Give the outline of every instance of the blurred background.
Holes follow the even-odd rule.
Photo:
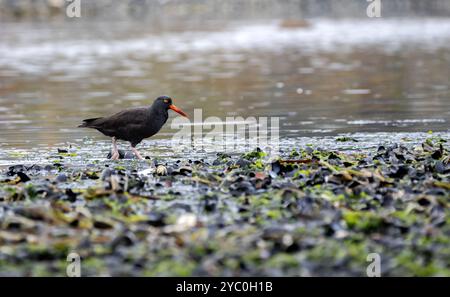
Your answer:
[[[15,148],[47,147],[70,141],[81,141],[85,135],[102,138],[98,133],[75,128],[81,119],[109,114],[128,107],[150,104],[157,95],[167,94],[175,98],[175,103],[191,114],[195,108],[203,108],[203,116],[256,116],[279,116],[282,137],[329,135],[351,132],[380,132],[449,131],[450,107],[450,0],[381,0],[381,18],[369,18],[366,11],[370,2],[363,0],[284,0],[279,1],[267,0],[112,0],[80,1],[81,18],[69,18],[65,11],[71,2],[60,0],[0,0],[0,147]],[[158,138],[170,137],[174,131],[167,125]]]

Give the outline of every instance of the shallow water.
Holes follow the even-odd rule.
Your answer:
[[[192,115],[194,108],[202,108],[203,117],[216,116],[224,120],[226,116],[280,116],[280,137],[293,139],[298,137],[331,136],[346,133],[403,132],[447,131],[450,118],[450,19],[409,20],[359,21],[340,21],[312,20],[307,28],[281,28],[276,21],[253,25],[234,23],[228,24],[221,29],[195,30],[181,33],[177,30],[162,31],[138,23],[36,24],[2,24],[0,48],[0,153],[3,160],[18,159],[10,156],[11,151],[38,152],[42,149],[73,143],[78,146],[85,143],[84,136],[96,140],[107,140],[94,131],[75,128],[81,119],[110,114],[124,108],[150,104],[157,95],[170,94],[178,105]],[[154,140],[149,140],[143,147],[148,147],[170,138],[176,130],[170,129],[170,120]]]
[[[288,137],[280,138],[278,150],[271,153],[267,158],[275,158],[279,156],[287,159],[292,151],[310,147],[314,149],[334,150],[347,153],[358,152],[365,153],[376,150],[381,145],[386,146],[400,144],[409,147],[418,146],[429,138],[437,138],[442,139],[450,143],[450,133],[446,132],[426,133],[419,132],[405,133],[375,132],[377,133],[345,133],[338,136]],[[5,169],[11,165],[20,164],[31,166],[35,164],[48,164],[63,159],[73,167],[83,167],[89,164],[107,164],[112,162],[106,158],[111,149],[111,143],[107,140],[99,140],[95,138],[85,138],[77,142],[62,143],[56,148],[40,147],[30,148],[5,148],[0,151],[0,169]],[[152,162],[136,162],[137,167],[143,170],[154,169],[152,164],[156,164],[180,160],[191,161],[200,159],[211,162],[217,158],[217,152],[226,150],[217,150],[217,146],[205,142],[201,147],[197,144],[192,146],[186,146],[181,149],[175,149],[171,139],[151,139],[143,142],[139,149],[144,157],[150,158]],[[236,145],[234,152],[229,155],[236,156],[256,149],[245,139]],[[119,149],[127,151],[132,154],[127,145],[119,144]],[[58,149],[66,150],[67,154],[59,154]],[[266,152],[271,152],[267,147],[260,147]],[[338,141],[343,137],[348,138],[348,141]],[[130,160],[118,161],[128,163],[135,161]]]

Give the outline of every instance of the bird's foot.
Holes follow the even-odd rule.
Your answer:
[[[112,151],[111,160],[118,160],[120,159],[120,155],[117,145],[117,141],[116,137],[112,137]]]
[[[140,153],[138,152],[136,148],[132,147],[131,148],[136,157],[140,160],[144,160],[144,159]]]
[[[115,151],[112,153],[111,160],[119,160],[120,156],[120,155],[119,151]]]

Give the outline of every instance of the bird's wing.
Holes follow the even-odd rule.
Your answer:
[[[138,125],[144,125],[148,120],[148,108],[134,108],[132,109],[128,109],[117,113],[111,116],[102,118],[95,121],[95,128],[100,128],[108,130],[122,129]]]

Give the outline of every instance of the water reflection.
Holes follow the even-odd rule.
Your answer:
[[[121,30],[114,30],[111,24],[96,24],[95,29],[81,25],[60,24],[58,28],[45,25],[8,24],[0,28],[0,146],[5,147],[29,148],[40,145],[46,146],[68,141],[80,141],[85,135],[102,137],[94,132],[75,128],[82,118],[109,114],[127,107],[150,104],[157,95],[169,93],[180,107],[189,112],[196,108],[203,108],[203,117],[214,116],[279,116],[281,126],[280,135],[294,137],[352,132],[427,131],[447,131],[450,118],[450,20],[388,21],[381,22],[363,21],[312,21],[310,27],[283,29],[276,23],[262,25],[242,26],[233,24],[219,32],[163,32],[159,34],[144,29],[146,24],[120,25]],[[174,132],[167,125],[158,138],[167,138]]]

